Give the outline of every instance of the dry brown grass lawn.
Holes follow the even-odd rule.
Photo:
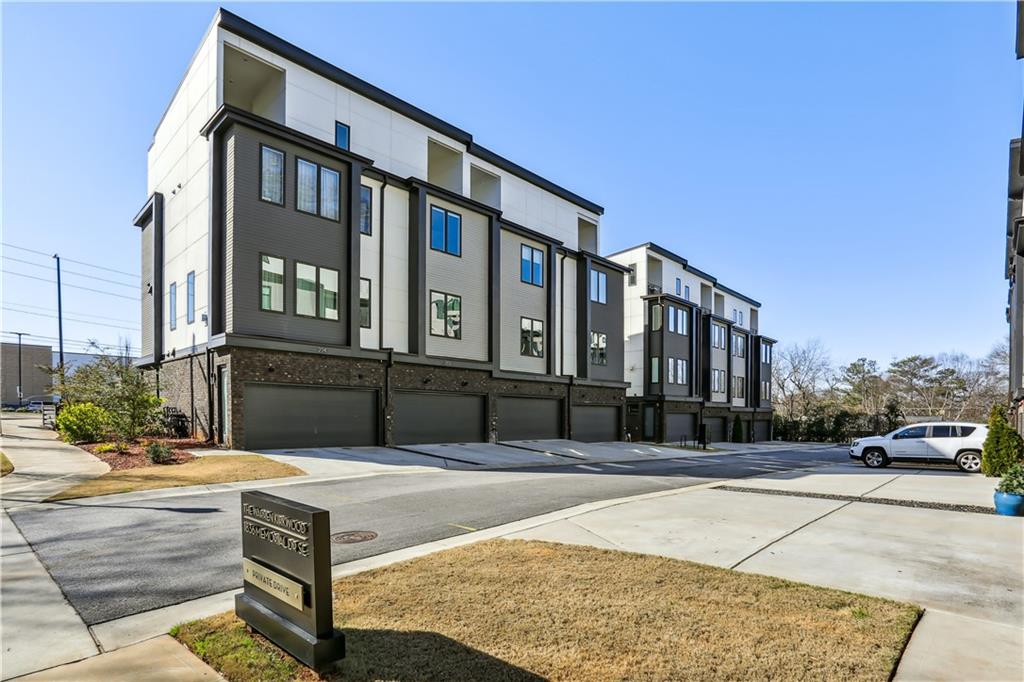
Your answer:
[[[12,464],[4,453],[0,451],[0,477],[5,476],[13,472],[14,468]]]
[[[920,613],[916,606],[660,557],[540,542],[494,540],[440,553],[334,581],[335,621],[346,633],[348,656],[326,680],[475,680],[762,679],[887,680]],[[317,678],[260,636],[252,634],[230,613],[177,627],[172,633],[230,680],[288,681]]]
[[[182,464],[160,465],[113,471],[71,487],[51,497],[46,501],[53,501],[156,489],[196,485],[288,477],[305,474],[302,470],[290,465],[274,461],[259,455],[218,455],[202,457]]]

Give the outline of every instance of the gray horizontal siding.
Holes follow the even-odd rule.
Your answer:
[[[547,372],[546,359],[552,350],[550,341],[553,337],[552,330],[547,329],[547,289],[552,283],[546,281],[548,252],[542,243],[527,239],[502,229],[501,236],[501,327],[501,368],[508,370],[541,373]],[[544,357],[522,356],[520,343],[521,321],[525,317],[545,322]],[[521,281],[520,253],[523,244],[543,250],[545,257],[544,287]]]

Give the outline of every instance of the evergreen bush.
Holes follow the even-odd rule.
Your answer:
[[[1006,418],[1005,408],[999,405],[994,405],[990,412],[988,423],[988,433],[983,445],[982,458],[982,472],[988,476],[1003,476],[1013,465],[1021,462],[1024,449],[1024,442],[1021,437],[1009,424]]]
[[[64,440],[71,443],[84,442],[96,442],[102,440],[106,434],[110,423],[110,414],[101,407],[89,402],[67,406],[60,411],[56,418],[56,427]]]

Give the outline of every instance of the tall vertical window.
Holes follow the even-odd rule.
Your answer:
[[[739,313],[739,318],[738,322],[740,326],[744,326],[744,314],[742,310],[740,310]]]
[[[350,127],[347,125],[336,121],[335,134],[335,145],[342,149],[348,150],[350,147]]]
[[[637,267],[637,263],[633,263],[628,266],[629,267],[628,280],[628,286],[635,286],[637,282],[637,273],[636,271]]]
[[[684,292],[683,296],[685,300],[689,301],[690,299],[690,288],[688,285],[684,287]]]
[[[591,332],[590,357],[591,364],[598,365],[607,365],[607,334],[599,332]]]
[[[175,330],[177,325],[176,294],[176,282],[171,282],[169,286],[169,312],[168,319],[169,317],[170,330]]]
[[[260,196],[261,200],[280,205],[284,205],[284,191],[285,157],[284,152],[265,146],[261,146],[260,181]]]
[[[296,262],[296,274],[295,278],[296,300],[295,314],[304,316],[315,317],[317,312],[317,295],[316,266]]]
[[[771,382],[767,380],[761,380],[761,400],[770,400],[771,396]]]
[[[187,275],[187,307],[186,312],[187,324],[192,324],[195,320],[195,271],[190,271]]]
[[[317,214],[317,164],[301,159],[296,159],[297,176],[296,185],[296,209],[302,212],[313,214]]]
[[[667,359],[667,381],[670,385],[675,383],[675,370],[676,360],[671,357]]]
[[[431,310],[430,331],[431,335],[455,339],[461,339],[461,296],[434,291],[430,291]]]
[[[688,359],[681,359],[677,361],[677,384],[688,384]]]
[[[261,289],[260,308],[265,311],[284,312],[284,291],[285,265],[283,259],[266,255],[261,255]]]
[[[652,356],[650,363],[651,372],[650,381],[653,384],[660,383],[661,374],[660,369],[660,356]]]
[[[590,301],[604,304],[607,303],[607,274],[592,268],[590,272]]]
[[[461,256],[461,215],[437,206],[431,206],[431,226],[430,243],[431,249],[457,256]]]
[[[670,305],[668,308],[668,331],[672,333],[676,333],[676,308]]]
[[[359,228],[361,233],[367,235],[372,234],[372,188],[367,186],[360,186],[360,217]]]
[[[661,331],[663,324],[662,319],[664,308],[664,306],[660,304],[655,304],[651,306],[651,327],[652,331]]]
[[[521,281],[538,286],[543,286],[544,280],[543,274],[544,252],[542,249],[535,248],[525,244],[521,244]]]
[[[741,358],[745,357],[745,343],[746,339],[743,335],[734,333],[732,336],[733,350],[733,355]]]
[[[681,308],[682,309],[677,310],[677,332],[681,335],[688,335],[688,323],[689,311]]]
[[[371,280],[364,278],[360,278],[359,302],[360,322],[360,328],[371,328]]]
[[[531,357],[542,358],[544,353],[544,321],[523,317],[521,317],[521,355]]]
[[[325,218],[336,221],[340,219],[340,175],[337,171],[324,167],[320,167],[320,215]]]
[[[680,278],[676,278],[675,281],[675,295],[680,296],[682,292],[681,289],[682,285],[681,280]]]
[[[738,320],[738,310],[733,308],[732,313],[732,318],[734,323],[739,321]]]
[[[772,360],[772,353],[771,346],[767,344],[763,344],[761,347],[761,356],[762,363],[770,364]]]
[[[733,397],[742,399],[746,397],[746,386],[745,377],[739,376],[733,378]]]
[[[326,268],[318,268],[318,292],[319,296],[318,307],[318,316],[325,319],[334,320],[339,319],[339,302],[338,271]]]

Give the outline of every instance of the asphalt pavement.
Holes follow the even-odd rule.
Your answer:
[[[269,492],[330,510],[332,533],[355,530],[373,531],[378,537],[360,544],[332,544],[332,563],[343,563],[591,502],[781,471],[847,461],[845,448],[689,456],[681,450],[679,459],[480,471],[444,471],[414,474],[385,474],[360,479],[278,486]],[[241,547],[239,491],[203,493],[121,503],[98,500],[31,506],[9,511],[12,519],[84,621],[91,625],[241,587]]]

